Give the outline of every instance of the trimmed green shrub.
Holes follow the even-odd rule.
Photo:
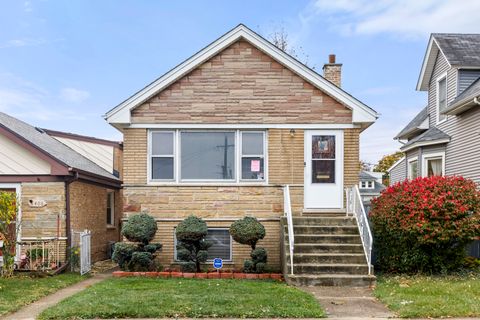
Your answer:
[[[266,233],[264,227],[256,218],[252,217],[243,217],[245,218],[236,221],[232,224],[229,230],[230,234],[235,241],[241,244],[250,245],[253,251],[254,250],[258,241],[264,238]]]
[[[380,196],[372,201],[372,209],[370,213],[370,220],[372,224],[377,261],[376,269],[387,272],[410,273],[444,273],[459,270],[463,265],[466,252],[465,247],[468,243],[480,236],[480,194],[473,181],[459,177],[441,177],[436,176],[420,178],[396,184],[387,188]]]
[[[246,260],[244,263],[244,272],[249,273],[261,273],[265,272],[267,259],[267,251],[263,248],[256,248],[257,242],[265,237],[266,232],[264,227],[255,217],[244,217],[244,218],[236,221],[232,224],[229,230],[230,234],[235,241],[241,244],[248,245],[252,248],[251,255],[251,260]]]
[[[157,229],[157,225],[153,217],[146,214],[141,214],[130,217],[128,221],[124,223],[121,233],[132,243],[116,243],[112,257],[112,260],[119,264],[119,265],[122,270],[134,271],[153,271],[158,269],[158,266],[155,262],[156,252],[162,248],[162,244],[158,243],[149,243],[154,237]]]
[[[201,219],[192,215],[183,220],[176,228],[177,248],[177,258],[180,262],[181,267],[183,272],[201,272],[200,264],[206,262],[208,254],[208,248],[212,245],[204,239],[207,236],[208,230],[207,224]]]
[[[157,225],[153,217],[147,214],[143,213],[141,214],[135,215],[129,218],[129,220],[123,225],[121,233],[130,241],[135,242],[140,242],[146,245],[152,240],[157,230]]]

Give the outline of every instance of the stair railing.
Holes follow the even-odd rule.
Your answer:
[[[290,190],[289,185],[285,185],[283,189],[284,199],[284,213],[286,217],[287,222],[288,240],[289,244],[290,262],[291,272],[290,272],[293,276],[293,269],[294,271],[293,264],[294,241],[293,219],[292,214],[290,194]]]
[[[351,215],[355,217],[356,219],[360,234],[364,251],[368,266],[368,274],[371,275],[372,267],[371,260],[373,243],[373,239],[369,224],[367,215],[364,208],[361,198],[359,189],[357,185],[345,189],[346,191],[347,208],[346,212],[347,216]]]

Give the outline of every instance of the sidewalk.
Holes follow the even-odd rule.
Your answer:
[[[107,273],[103,273],[97,274],[90,278],[78,283],[60,290],[37,301],[31,304],[26,306],[18,311],[5,316],[0,318],[0,319],[5,320],[35,320],[38,315],[46,309],[58,303],[64,299],[84,290],[89,287],[110,277],[111,277],[111,272]]]

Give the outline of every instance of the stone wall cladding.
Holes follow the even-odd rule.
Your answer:
[[[124,129],[123,132],[124,141],[123,160],[123,182],[126,184],[146,184],[147,180],[147,129]]]
[[[54,237],[58,236],[62,237],[66,237],[65,218],[66,211],[65,202],[65,184],[62,182],[54,182],[42,183],[39,182],[35,183],[22,183],[21,190],[22,224],[21,222],[22,233],[22,237]],[[29,204],[29,199],[41,199],[46,201],[47,205],[40,208],[31,207]]]
[[[344,186],[347,187],[357,185],[359,181],[360,164],[359,155],[359,145],[360,129],[345,129],[344,132]]]
[[[107,195],[108,189],[79,181],[70,184],[70,198],[71,226],[73,230],[78,232],[86,229],[91,231],[91,249],[93,262],[107,258],[107,245],[109,241],[119,241],[119,229],[121,214],[120,208],[121,208],[120,194],[116,190],[116,206],[117,210],[115,216],[115,226],[111,227],[107,227],[106,220],[106,215]]]
[[[132,123],[220,123],[224,124],[253,123],[276,123],[280,124],[305,123],[352,123],[352,111],[329,96],[245,41],[238,41],[191,72],[143,104],[132,111]]]

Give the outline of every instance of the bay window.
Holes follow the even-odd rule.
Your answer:
[[[149,182],[156,182],[250,182],[260,182],[265,181],[266,159],[266,131],[218,130],[150,130],[149,135]]]

